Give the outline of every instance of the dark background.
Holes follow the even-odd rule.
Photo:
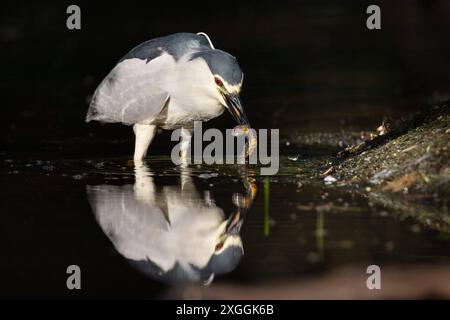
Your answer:
[[[340,130],[373,130],[385,116],[396,116],[412,111],[425,104],[448,98],[450,83],[449,45],[450,2],[443,0],[403,1],[259,1],[253,4],[229,1],[192,2],[154,1],[99,2],[95,1],[55,2],[25,2],[11,1],[2,3],[0,24],[1,142],[3,155],[13,157],[45,155],[59,157],[82,157],[132,154],[132,128],[118,125],[85,124],[84,119],[90,97],[101,80],[128,50],[146,40],[176,32],[206,32],[216,46],[235,55],[245,73],[243,101],[251,122],[255,127],[280,128],[282,137],[305,132],[334,132]],[[379,4],[382,14],[382,29],[371,31],[366,28],[366,9],[369,4]],[[74,3],[81,7],[81,30],[67,30],[66,25],[66,7]],[[211,126],[234,127],[234,123],[228,113],[210,122]],[[152,148],[154,152],[166,152],[167,139],[157,138]]]

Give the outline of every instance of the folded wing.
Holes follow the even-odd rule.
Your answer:
[[[169,93],[166,88],[164,75],[171,71],[175,66],[175,61],[172,56],[166,53],[162,53],[161,55],[149,61],[137,58],[121,60],[99,85],[94,94],[86,117],[87,122],[94,120],[105,122],[118,122],[126,124],[142,123],[157,117],[165,105],[169,98]]]

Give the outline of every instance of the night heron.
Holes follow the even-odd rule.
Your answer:
[[[239,96],[243,80],[243,74],[234,56],[215,48],[206,33],[178,33],[150,40],[139,45],[126,54],[100,84],[94,94],[85,121],[115,122],[132,125],[136,137],[134,159],[139,160],[145,157],[148,148],[158,128],[169,129],[181,128],[181,156],[186,158],[194,121],[207,121],[220,115],[227,108],[240,125],[249,125],[248,121],[240,101]]]

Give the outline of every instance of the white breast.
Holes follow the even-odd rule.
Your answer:
[[[202,121],[206,121],[221,115],[225,109],[220,103],[218,99],[218,93],[215,85],[213,76],[206,63],[201,59],[196,59],[191,61],[186,60],[182,60],[178,62],[174,72],[166,75],[165,83],[170,96],[167,112],[167,116],[162,126],[168,129],[191,123],[197,120]]]

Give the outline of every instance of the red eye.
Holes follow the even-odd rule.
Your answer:
[[[217,77],[214,78],[214,79],[217,86],[222,87],[223,85],[223,84],[222,80]]]
[[[221,243],[218,243],[215,247],[215,251],[218,251],[222,249],[223,245],[222,241]]]

